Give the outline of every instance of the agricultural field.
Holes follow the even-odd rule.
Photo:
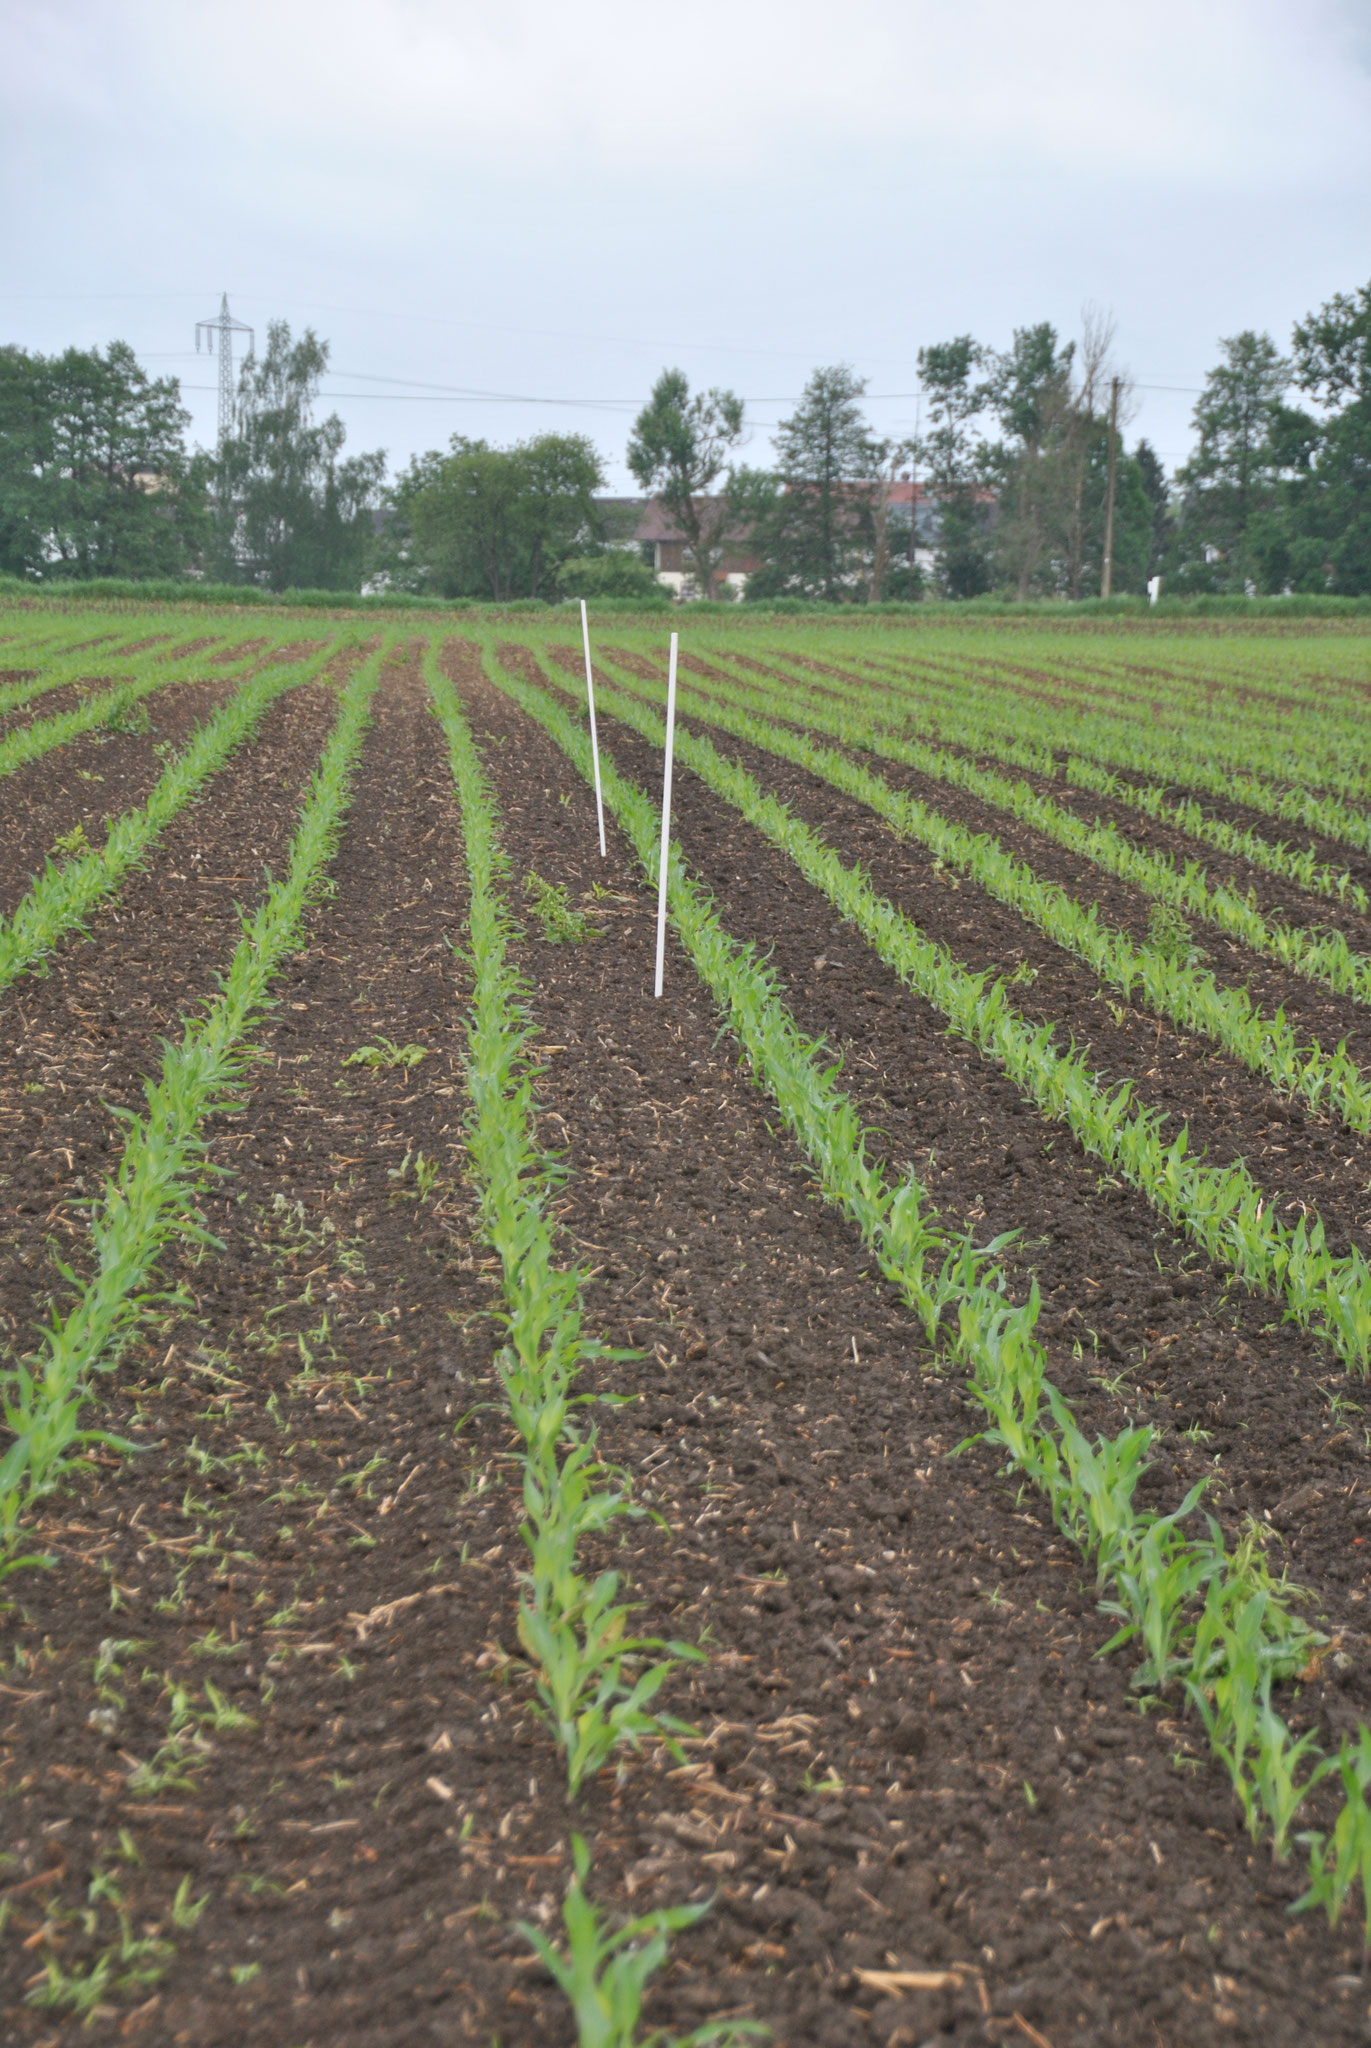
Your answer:
[[[1367,2043],[1371,2020],[1371,637],[1354,629],[789,619],[710,609],[591,620],[605,839],[601,856],[580,625],[574,611],[402,615],[0,609],[0,1374],[0,1965],[5,2041],[211,2048],[537,2048],[773,2039],[789,2048]],[[668,630],[680,629],[665,991],[653,997]]]

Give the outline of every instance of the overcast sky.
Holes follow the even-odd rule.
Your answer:
[[[814,366],[846,360],[868,379],[872,422],[888,433],[914,429],[917,348],[963,331],[1002,347],[1015,326],[1049,318],[1068,336],[1091,301],[1115,315],[1118,361],[1139,383],[1130,438],[1146,432],[1171,467],[1188,451],[1191,392],[1206,373],[1221,335],[1265,327],[1285,345],[1294,319],[1371,277],[1371,0],[750,0],[705,0],[673,9],[620,0],[225,0],[0,0],[1,339],[44,351],[126,338],[151,368],[180,375],[199,440],[214,439],[214,365],[194,353],[194,322],[217,312],[221,291],[261,338],[270,317],[313,328],[331,343],[335,400],[354,449],[385,447],[394,466],[459,431],[501,443],[556,426],[592,436],[619,487],[632,412],[665,364],[746,397],[755,462]]]

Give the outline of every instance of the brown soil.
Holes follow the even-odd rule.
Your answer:
[[[28,1327],[55,1278],[53,1266],[84,1230],[82,1200],[96,1192],[118,1142],[117,1110],[141,1108],[144,1078],[157,1064],[159,1042],[210,992],[240,935],[239,905],[260,895],[264,866],[280,872],[288,848],[301,786],[330,726],[335,702],[326,688],[305,686],[273,705],[252,747],[227,765],[167,828],[142,869],[89,919],[89,940],[61,946],[43,975],[24,977],[5,994],[6,1031],[0,1043],[0,1128],[3,1132],[5,1213],[0,1241],[0,1323],[13,1335]]]
[[[165,750],[180,752],[195,729],[231,694],[231,685],[217,681],[175,685],[145,701],[150,722],[146,733],[120,733],[101,728],[81,736],[24,767],[4,782],[6,838],[0,860],[0,916],[9,916],[53,852],[57,839],[80,828],[92,846],[103,843],[105,825],[126,810],[142,805],[166,767]]]

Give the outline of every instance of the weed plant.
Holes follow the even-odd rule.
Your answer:
[[[540,924],[544,939],[556,943],[582,943],[603,935],[584,913],[576,911],[570,903],[566,884],[551,884],[535,872],[530,872],[524,880],[524,895],[532,899],[533,914]]]

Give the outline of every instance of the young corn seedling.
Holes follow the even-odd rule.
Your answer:
[[[1301,1837],[1309,1849],[1311,1887],[1294,1906],[1296,1912],[1322,1906],[1331,1925],[1336,1925],[1355,1885],[1360,1884],[1364,1903],[1364,1954],[1371,1951],[1371,1810],[1366,1795],[1371,1783],[1371,1729],[1360,1727],[1355,1738],[1345,1736],[1335,1759],[1330,1760],[1342,1784],[1344,1803],[1330,1835],[1317,1831]]]
[[[569,1448],[561,1460],[527,1461],[524,1474],[525,1540],[531,1556],[518,1616],[519,1637],[535,1676],[540,1714],[564,1753],[571,1796],[623,1746],[636,1747],[646,1737],[660,1737],[679,1762],[681,1754],[672,1738],[694,1733],[687,1723],[647,1711],[679,1662],[703,1660],[702,1653],[687,1644],[627,1635],[632,1608],[619,1600],[621,1574],[607,1570],[589,1580],[576,1569],[577,1545],[629,1511],[621,1486],[599,1486],[605,1470],[597,1463],[593,1435]]]
[[[657,1909],[611,1932],[600,1909],[587,1897],[585,1885],[590,1869],[590,1853],[582,1837],[572,1836],[574,1872],[561,1908],[566,1947],[558,1949],[538,1927],[523,1921],[515,1923],[568,2000],[576,2020],[578,2048],[706,2048],[706,2044],[766,2038],[770,2030],[750,2021],[709,2021],[685,2036],[669,2036],[656,2029],[647,2037],[640,2036],[642,2006],[648,1983],[666,1959],[670,1936],[697,1923],[709,1909],[708,1902]]]

